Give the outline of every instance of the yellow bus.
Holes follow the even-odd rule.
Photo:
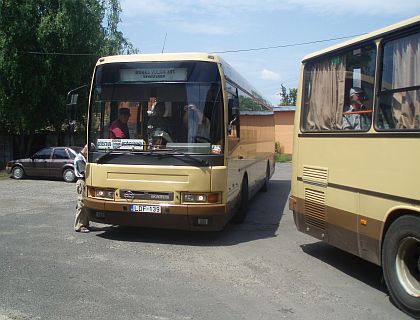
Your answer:
[[[292,187],[289,203],[298,230],[369,261],[382,266],[386,283],[393,301],[404,311],[415,317],[420,317],[420,168],[419,164],[420,156],[420,16],[356,38],[307,56],[303,59],[295,120]]]
[[[177,54],[149,54],[101,57],[96,65],[90,90],[88,120],[88,153],[86,175],[87,191],[84,200],[91,221],[109,224],[189,230],[220,230],[231,218],[241,223],[245,218],[249,199],[259,190],[266,190],[274,169],[274,117],[272,107],[253,87],[219,56],[205,53],[181,53]]]

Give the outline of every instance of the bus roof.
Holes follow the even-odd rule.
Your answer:
[[[183,53],[168,53],[144,54],[122,55],[108,56],[99,58],[97,65],[112,63],[139,62],[156,62],[179,61],[204,61],[218,63],[222,65],[225,76],[237,84],[245,91],[257,99],[268,108],[272,110],[272,104],[266,99],[244,78],[237,72],[223,59],[217,54],[201,52],[185,52]]]
[[[140,62],[145,61],[149,62],[172,61],[206,61],[219,63],[222,59],[216,54],[207,53],[201,52],[188,52],[184,53],[167,53],[145,54],[121,55],[109,56],[100,58],[97,63],[98,65],[107,63],[130,62]]]
[[[315,52],[307,55],[303,58],[302,62],[306,62],[306,61],[324,54],[330,53],[355,44],[372,39],[378,38],[386,34],[418,24],[420,25],[420,15],[414,17],[392,25],[360,36],[351,39],[333,46]]]

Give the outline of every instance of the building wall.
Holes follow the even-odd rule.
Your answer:
[[[281,152],[287,154],[292,154],[293,150],[293,139],[294,121],[294,117],[295,111],[278,111],[274,112],[275,116],[275,141],[280,143],[281,147]]]
[[[280,143],[282,153],[287,154],[292,154],[293,150],[293,141],[294,119],[295,111],[274,111],[274,129],[275,141]],[[261,140],[261,135],[268,134],[273,125],[272,120],[273,118],[268,116],[254,115],[241,115],[241,134],[252,135],[252,134],[256,135],[257,131]]]

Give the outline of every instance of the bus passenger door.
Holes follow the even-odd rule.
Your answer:
[[[240,172],[242,155],[240,153],[240,125],[239,102],[236,88],[235,90],[228,90],[228,109],[227,130],[228,152],[228,165],[227,190],[228,194],[227,195],[228,209],[231,211],[237,202],[240,190],[242,176],[242,172]]]

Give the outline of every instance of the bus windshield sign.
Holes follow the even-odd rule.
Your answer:
[[[144,82],[167,81],[187,81],[187,68],[131,68],[129,69],[120,69],[120,82]]]

